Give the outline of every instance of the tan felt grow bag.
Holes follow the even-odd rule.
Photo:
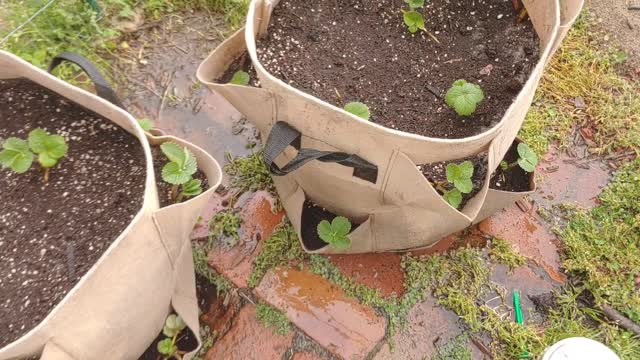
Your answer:
[[[8,53],[0,51],[0,79],[25,78],[33,81],[112,121],[138,138],[145,154],[147,171],[144,199],[140,210],[128,226],[109,247],[97,262],[53,309],[44,320],[19,339],[0,350],[0,359],[24,358],[42,353],[41,358],[46,360],[137,359],[153,341],[162,329],[166,317],[172,308],[180,315],[195,334],[199,334],[198,312],[191,245],[189,235],[203,207],[220,183],[221,170],[217,162],[204,151],[194,145],[172,137],[147,137],[131,115],[101,98],[66,83]],[[197,158],[200,170],[206,174],[211,188],[199,196],[185,202],[160,209],[149,143],[155,144],[171,140],[191,149]],[[192,358],[191,353],[184,358]]]
[[[201,64],[198,73],[199,80],[221,94],[259,128],[264,140],[268,139],[274,129],[285,123],[301,135],[275,161],[277,169],[295,160],[300,148],[354,155],[377,170],[376,176],[359,176],[355,167],[318,161],[312,161],[283,176],[275,176],[274,181],[287,213],[298,233],[306,250],[312,252],[331,253],[336,251],[328,246],[310,248],[304,236],[308,223],[303,206],[305,200],[309,200],[338,215],[346,216],[359,225],[349,236],[353,247],[343,252],[354,253],[409,249],[430,246],[446,235],[458,231],[508,205],[526,193],[511,193],[489,189],[490,176],[513,142],[530,106],[545,66],[575,20],[583,4],[583,0],[523,0],[540,40],[541,58],[524,87],[499,123],[485,132],[469,138],[457,139],[430,138],[390,129],[362,119],[294,88],[267,72],[257,59],[256,39],[267,33],[270,16],[278,1],[252,0],[246,26],[224,42]],[[488,150],[488,174],[482,190],[460,211],[447,204],[415,166],[421,164],[465,158]],[[248,50],[262,88],[215,83],[238,56]]]

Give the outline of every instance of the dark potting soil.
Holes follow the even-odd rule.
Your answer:
[[[387,127],[430,137],[447,138],[463,138],[483,132],[499,121],[523,86],[539,58],[539,40],[529,19],[517,25],[511,0],[428,0],[420,11],[424,16],[427,29],[439,40],[439,44],[423,32],[409,33],[403,21],[402,9],[409,9],[403,0],[321,0],[315,1],[281,0],[271,17],[267,38],[258,41],[258,55],[261,62],[270,73],[300,90],[340,107],[350,101],[359,101],[368,105],[371,111],[371,121]],[[443,96],[454,81],[460,79],[479,84],[485,91],[485,99],[473,116],[461,118],[443,102]]]
[[[531,174],[527,173],[517,164],[505,171],[498,167],[491,178],[490,185],[491,190],[492,189],[513,192],[526,192],[531,190]],[[517,161],[518,157],[517,148],[518,143],[514,142],[505,156],[503,160],[510,164],[511,164]]]
[[[248,52],[245,52],[233,61],[228,67],[224,73],[221,77],[217,79],[217,82],[223,84],[228,83],[232,79],[234,74],[238,71],[244,71],[248,73],[250,77],[249,86],[260,87],[260,83]]]
[[[26,139],[29,132],[38,127],[65,137],[69,146],[68,153],[51,172],[48,184],[44,184],[42,170],[35,160],[30,170],[23,174],[16,174],[0,168],[0,265],[0,348],[12,342],[41,322],[52,309],[94,264],[142,207],[146,173],[144,153],[139,142],[135,137],[111,122],[28,80],[27,79],[0,80],[0,139],[15,137]]]
[[[322,220],[326,220],[330,222],[339,215],[333,213],[322,207],[315,204],[309,200],[305,200],[301,216],[301,238],[306,248],[313,251],[329,245],[320,238],[317,232],[317,226]],[[360,224],[351,220],[352,226],[351,232],[353,232]]]
[[[156,176],[156,184],[161,208],[171,205],[175,203],[171,195],[172,185],[163,181],[162,178],[162,169],[169,161],[162,151],[159,146],[153,146],[151,149],[153,160],[154,169]],[[198,170],[193,176],[193,178],[201,180],[203,192],[209,187],[208,180],[203,172]],[[185,201],[189,199],[187,198],[182,200]]]
[[[462,194],[462,201],[457,210],[462,210],[468,201],[480,191],[484,183],[487,172],[487,153],[482,153],[475,156],[456,160],[431,163],[429,164],[419,165],[418,168],[429,182],[433,184],[437,191],[443,196],[443,192],[435,186],[438,182],[449,190],[453,187],[448,183],[446,175],[446,166],[451,163],[459,164],[468,160],[472,162],[474,166],[474,170],[472,178],[473,190],[467,194]]]

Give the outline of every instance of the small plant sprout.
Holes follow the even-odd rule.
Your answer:
[[[446,168],[446,176],[449,183],[453,185],[452,189],[444,191],[444,198],[449,204],[455,208],[458,208],[462,201],[462,194],[469,194],[473,189],[473,184],[471,179],[474,171],[473,163],[470,161],[465,161],[459,164],[448,164]]]
[[[28,141],[30,149],[38,156],[38,161],[44,170],[44,182],[48,184],[50,169],[56,166],[59,160],[67,154],[68,146],[64,138],[59,135],[52,135],[42,129],[38,128],[31,131],[28,136]]]
[[[33,160],[33,155],[29,149],[28,141],[13,137],[7,139],[2,145],[3,150],[0,153],[0,163],[3,168],[9,168],[14,172],[20,174],[26,172],[31,167]]]
[[[533,172],[538,163],[538,159],[537,155],[527,144],[523,143],[518,143],[517,150],[519,157],[516,161],[510,164],[504,160],[500,162],[500,167],[503,171],[507,171],[512,168],[518,165],[525,171],[529,173]]]
[[[370,118],[370,111],[367,105],[363,103],[359,102],[349,102],[344,106],[344,110],[361,118],[365,120],[369,120]]]
[[[142,129],[146,132],[149,132],[153,127],[154,126],[152,121],[148,118],[138,119],[138,123]]]
[[[484,100],[484,93],[481,87],[477,84],[469,83],[465,80],[461,79],[454,82],[450,89],[447,92],[445,96],[445,101],[448,106],[455,110],[458,115],[463,116],[468,116],[473,114],[476,110],[477,105]]]
[[[178,349],[177,344],[179,334],[186,328],[186,324],[180,316],[172,314],[167,317],[163,330],[163,335],[167,337],[159,342],[158,341],[157,348],[158,352],[163,356],[163,360],[176,359],[178,360],[182,359],[183,352]]]
[[[403,20],[408,29],[410,33],[415,33],[419,30],[423,31],[436,42],[439,43],[439,41],[433,34],[426,30],[425,23],[423,15],[420,12],[416,11],[424,6],[424,0],[404,0],[404,2],[408,4],[410,9],[409,11],[401,10],[403,13]]]
[[[336,216],[330,224],[328,220],[322,220],[317,227],[317,232],[320,238],[336,250],[343,250],[348,249],[351,245],[351,241],[347,236],[351,230],[352,224],[347,218],[340,216]]]
[[[245,86],[249,84],[250,80],[250,76],[247,72],[240,70],[234,73],[230,81],[229,82],[230,84],[241,85]]]
[[[191,178],[197,172],[197,161],[194,155],[185,147],[184,148],[174,143],[168,142],[160,146],[162,151],[170,161],[162,168],[162,177],[165,182],[173,185],[171,192],[171,198],[177,203],[181,202],[184,197],[192,197],[202,193],[201,180]]]

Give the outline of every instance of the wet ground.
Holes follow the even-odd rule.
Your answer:
[[[346,296],[341,289],[319,276],[293,268],[279,268],[268,273],[254,291],[246,289],[251,266],[263,243],[285,214],[273,211],[273,198],[265,191],[245,195],[234,204],[244,221],[240,233],[241,240],[235,248],[215,248],[209,255],[209,265],[239,288],[218,299],[214,292],[208,292],[210,299],[200,299],[210,309],[202,314],[201,321],[214,331],[217,341],[206,355],[207,360],[225,357],[270,359],[274,358],[313,359],[349,358],[406,359],[429,358],[438,346],[467,331],[454,313],[437,306],[432,297],[417,305],[409,314],[407,331],[396,335],[394,352],[384,338],[386,320],[375,311]],[[190,14],[185,16],[171,16],[133,32],[127,40],[127,49],[116,64],[122,76],[119,89],[129,110],[138,118],[151,118],[157,127],[169,134],[184,138],[204,148],[224,165],[226,152],[235,157],[250,154],[249,146],[257,141],[255,132],[235,109],[218,95],[201,86],[194,78],[198,63],[223,39],[221,19],[205,14]],[[552,230],[552,207],[569,202],[582,207],[593,207],[602,188],[608,181],[610,172],[605,164],[586,156],[579,143],[566,152],[553,149],[538,166],[538,190],[519,206],[515,204],[497,213],[476,226],[444,239],[432,249],[415,252],[420,255],[440,253],[459,246],[484,247],[490,238],[497,237],[507,240],[522,254],[530,258],[527,264],[510,272],[504,266],[494,266],[492,280],[510,291],[517,287],[522,293],[524,315],[537,321],[531,296],[546,294],[566,280],[560,265],[559,242]],[[379,290],[383,296],[403,295],[404,274],[400,266],[402,253],[384,253],[349,256],[329,256],[329,260],[355,281]],[[265,328],[255,318],[255,301],[265,301],[280,309],[295,326],[295,331],[282,337]],[[213,198],[202,217],[207,220],[215,213],[229,207],[226,194]],[[512,303],[487,299],[496,310],[504,312],[505,318],[511,317]],[[192,235],[193,239],[207,236],[207,226],[199,226]],[[473,358],[483,359],[482,350],[473,345]]]

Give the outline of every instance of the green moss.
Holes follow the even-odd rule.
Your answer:
[[[520,137],[540,155],[545,154],[552,141],[558,141],[562,146],[576,126],[593,129],[593,143],[590,147],[601,153],[608,153],[618,148],[629,148],[640,153],[640,101],[638,85],[617,73],[621,59],[619,51],[604,44],[605,34],[596,32],[593,18],[585,11],[572,29],[543,75],[534,103],[520,132]],[[585,104],[578,109],[576,100]]]
[[[489,250],[489,254],[490,258],[496,261],[509,267],[510,270],[525,264],[527,260],[527,258],[515,251],[510,243],[502,239],[497,238],[493,238],[490,245]]]
[[[233,286],[230,281],[218,273],[208,265],[208,259],[206,250],[202,245],[194,244],[193,247],[193,254],[194,268],[196,273],[209,281],[211,284],[215,285],[218,296],[224,294],[228,291],[233,288]]]
[[[284,335],[288,334],[291,330],[291,324],[287,317],[279,310],[272,306],[265,303],[258,303],[256,306],[256,318],[266,327],[272,329],[275,334],[280,335]]]
[[[237,157],[232,159],[229,153],[227,153],[228,164],[224,166],[225,172],[231,176],[231,186],[237,189],[241,192],[249,191],[266,190],[273,194],[277,193],[269,170],[266,166],[263,160],[263,152],[259,151],[245,157]]]
[[[269,269],[297,260],[301,261],[305,258],[305,254],[298,240],[296,231],[286,218],[263,244],[260,252],[254,262],[252,272],[248,281],[248,286],[252,288],[258,285],[260,281]]]
[[[472,356],[471,349],[469,345],[469,338],[466,334],[462,334],[452,339],[444,345],[437,347],[435,356],[432,357],[431,360],[471,360]]]
[[[210,219],[209,224],[210,229],[209,236],[209,242],[208,246],[211,247],[216,240],[222,241],[229,246],[234,246],[240,239],[238,231],[242,223],[242,219],[237,212],[230,210],[225,210],[217,213]]]

